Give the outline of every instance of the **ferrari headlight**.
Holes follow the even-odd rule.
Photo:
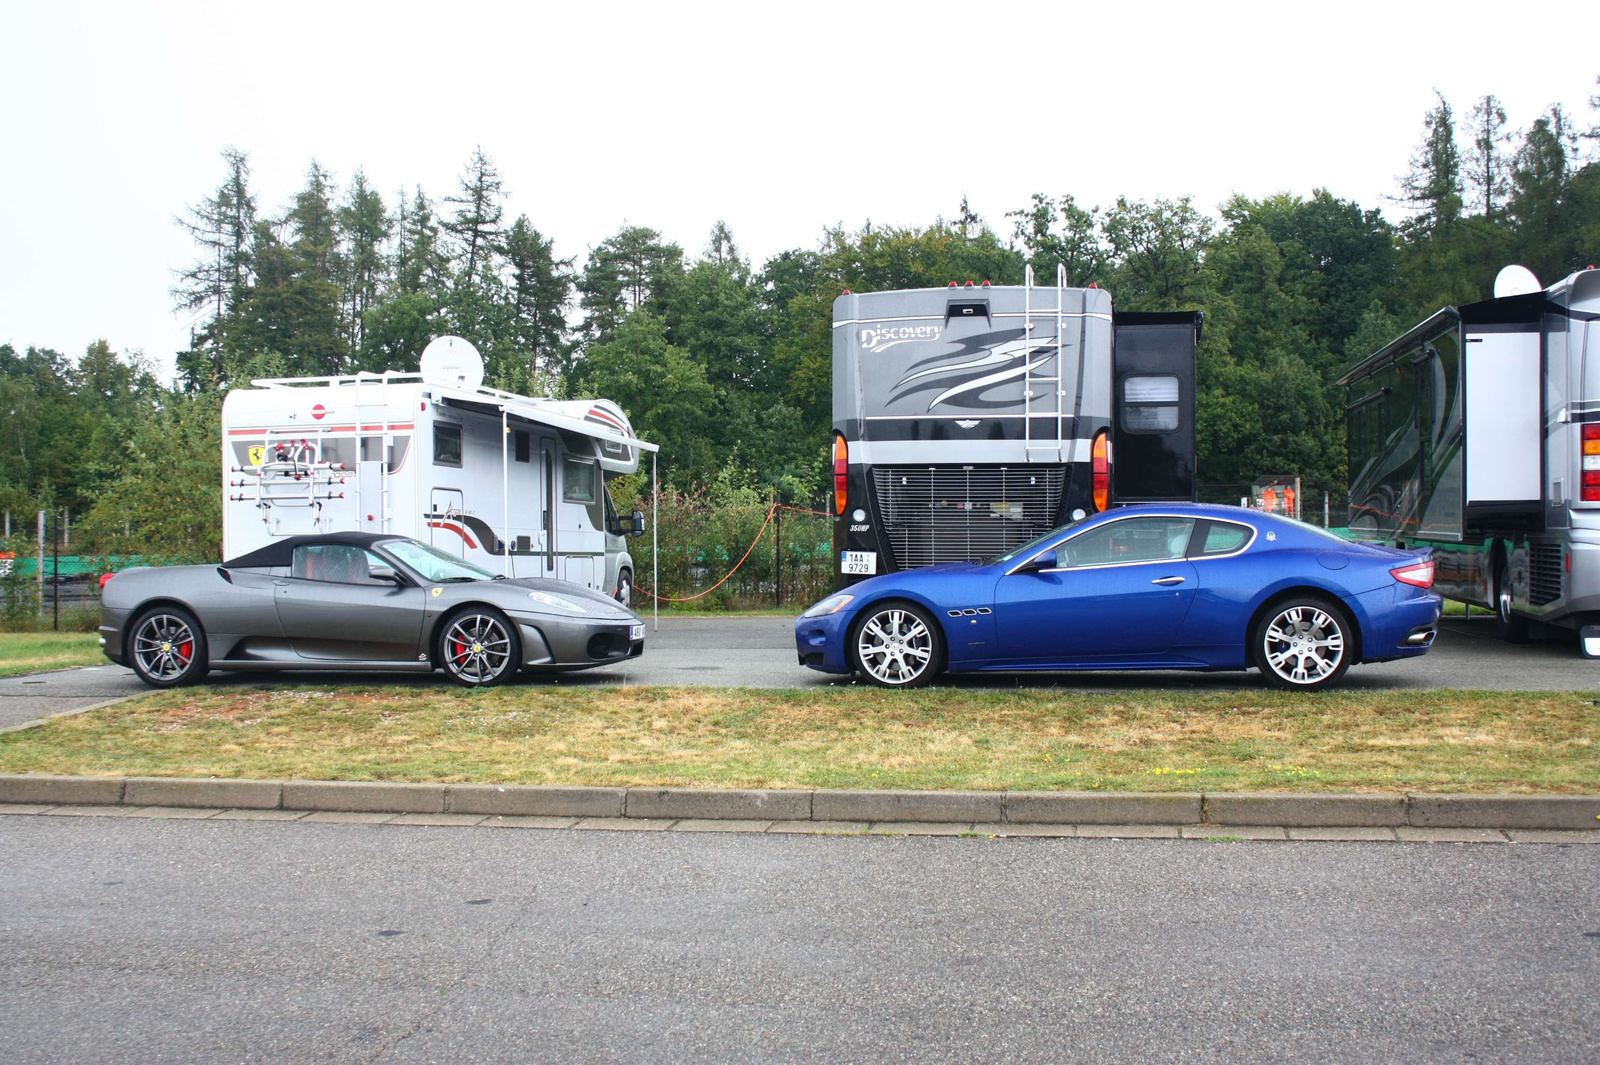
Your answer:
[[[531,600],[552,608],[577,613],[587,613],[587,608],[576,602],[561,596],[536,590],[528,592]]]
[[[854,596],[847,594],[840,593],[824,599],[806,611],[801,617],[809,618],[832,614],[837,612],[853,600]]]

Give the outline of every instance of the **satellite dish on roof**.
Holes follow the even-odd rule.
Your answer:
[[[469,342],[461,337],[446,335],[433,339],[422,353],[420,364],[421,375],[428,382],[470,389],[480,388],[483,380],[483,361],[477,349]]]
[[[1504,267],[1498,274],[1493,285],[1493,294],[1496,298],[1537,293],[1543,291],[1543,287],[1535,275],[1526,267],[1514,264]]]

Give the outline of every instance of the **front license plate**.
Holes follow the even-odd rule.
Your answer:
[[[630,626],[630,641],[642,640],[645,635],[645,626],[641,624]]]
[[[841,572],[846,575],[872,575],[876,573],[876,552],[848,551],[843,551],[842,556]]]

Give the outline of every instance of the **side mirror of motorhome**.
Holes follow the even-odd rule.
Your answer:
[[[642,535],[645,531],[645,520],[644,513],[640,510],[634,510],[632,513],[628,534],[635,536]]]

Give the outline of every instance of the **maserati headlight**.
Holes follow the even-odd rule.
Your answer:
[[[837,612],[853,600],[854,596],[847,594],[839,593],[824,599],[806,611],[801,617],[808,618],[829,615]]]
[[[587,613],[586,607],[570,599],[558,595],[536,590],[528,592],[531,600],[552,608],[577,613]]]

